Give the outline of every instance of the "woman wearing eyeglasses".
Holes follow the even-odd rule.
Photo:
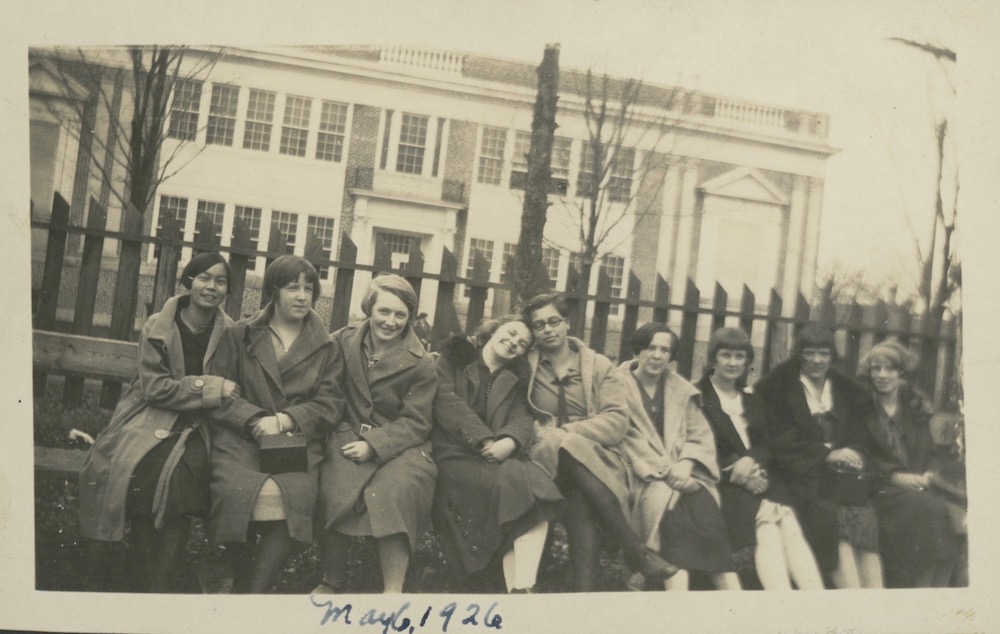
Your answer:
[[[629,502],[627,469],[619,445],[626,435],[629,425],[623,388],[610,361],[586,347],[582,341],[569,336],[568,307],[563,297],[557,294],[543,294],[528,300],[522,315],[533,331],[537,345],[529,353],[529,403],[536,413],[535,440],[530,451],[531,459],[552,477],[567,501],[564,517],[578,591],[593,591],[602,534],[614,538],[622,547],[628,566],[651,580],[665,580],[678,570],[645,546],[628,522]]]

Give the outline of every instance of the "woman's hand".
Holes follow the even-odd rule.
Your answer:
[[[359,440],[345,444],[341,449],[342,455],[353,462],[360,464],[371,460],[375,455],[375,451],[367,441]]]
[[[842,448],[833,450],[826,456],[825,461],[841,465],[847,468],[860,471],[863,467],[863,460],[860,454],[847,446]]]
[[[480,455],[488,462],[503,462],[513,453],[516,448],[516,442],[508,436],[489,443],[482,448]]]
[[[922,490],[929,487],[930,483],[927,477],[922,475],[898,471],[892,473],[890,477],[890,483],[901,488],[915,490]]]
[[[750,456],[743,456],[731,465],[730,481],[735,484],[741,486],[746,485],[755,468],[757,468],[757,462]]]
[[[665,474],[665,481],[670,487],[683,493],[691,493],[697,491],[698,485],[697,481],[692,478],[691,474],[694,466],[694,462],[688,459],[683,459],[672,464]]]
[[[281,433],[280,426],[277,416],[265,416],[256,420],[251,427],[251,433],[255,439],[259,442],[263,436],[270,435],[274,435]]]
[[[241,391],[239,385],[234,381],[228,379],[224,379],[222,390],[222,399],[237,399],[242,397]]]

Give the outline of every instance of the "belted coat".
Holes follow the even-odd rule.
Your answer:
[[[126,502],[130,478],[141,459],[168,436],[180,413],[218,407],[221,403],[223,377],[214,375],[186,376],[181,338],[175,322],[180,297],[167,299],[162,309],[147,320],[140,335],[136,376],[124,392],[107,427],[98,435],[86,458],[79,477],[79,517],[81,533],[84,537],[104,541],[123,541],[126,522]],[[160,517],[165,506],[171,477],[185,447],[186,434],[199,433],[208,448],[210,441],[207,425],[197,425],[195,431],[188,432],[177,442],[158,481],[153,510]],[[224,332],[233,322],[220,308],[216,313],[204,361],[206,368],[215,353]]]
[[[363,359],[362,344],[369,331],[369,321],[346,327],[334,333],[332,338],[344,360],[341,382],[346,401],[344,414],[328,437],[325,457],[320,469],[319,521],[324,528],[343,528],[347,534],[368,534],[379,538],[401,533],[408,535],[411,549],[430,525],[431,505],[437,471],[429,438],[432,407],[437,387],[435,362],[409,327],[398,344],[391,347],[368,369]],[[367,441],[376,453],[374,459],[358,464],[344,457],[341,452],[342,446],[360,439]]]
[[[308,544],[312,542],[313,516],[317,495],[318,466],[322,459],[322,442],[331,428],[342,417],[344,398],[338,380],[343,365],[338,349],[332,342],[319,316],[311,309],[305,318],[302,330],[287,352],[278,361],[267,324],[274,308],[267,306],[256,314],[228,329],[210,366],[213,371],[239,383],[243,398],[231,400],[212,412],[213,432],[211,507],[208,530],[212,543],[245,542],[254,502],[267,478],[271,477],[281,490],[289,534],[295,540]],[[308,471],[269,475],[260,470],[259,445],[247,429],[248,422],[280,412],[288,414],[307,441]]]

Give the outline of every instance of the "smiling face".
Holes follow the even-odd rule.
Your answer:
[[[293,322],[303,320],[308,313],[312,305],[313,293],[313,284],[307,281],[305,273],[301,273],[296,281],[290,282],[279,289],[274,306],[275,316],[283,322]]]
[[[832,352],[829,348],[823,347],[805,347],[802,353],[802,374],[814,382],[819,383],[825,381],[831,365],[832,359]]]
[[[567,319],[562,316],[552,303],[532,311],[530,317],[531,329],[535,336],[537,345],[542,351],[553,352],[561,349],[567,344],[567,340],[569,324]]]
[[[658,377],[666,371],[670,360],[672,341],[670,334],[665,332],[658,332],[653,335],[648,346],[638,353],[638,369],[640,373],[652,378]]]
[[[407,325],[410,314],[406,304],[398,297],[392,293],[382,290],[378,295],[372,306],[369,322],[372,335],[377,341],[388,343],[400,337]]]
[[[870,377],[875,391],[881,394],[891,394],[895,392],[899,389],[902,379],[902,372],[898,365],[883,356],[877,356],[871,360],[870,367]]]
[[[499,360],[505,363],[525,354],[531,343],[532,339],[531,333],[527,326],[521,321],[511,321],[498,327],[487,343],[485,348],[490,350]]]
[[[722,348],[716,353],[714,369],[714,374],[721,380],[735,382],[743,376],[747,366],[747,355],[746,350]]]
[[[214,310],[220,306],[226,297],[228,289],[228,280],[225,267],[222,263],[218,263],[192,278],[190,291],[191,303],[198,308],[206,310]]]

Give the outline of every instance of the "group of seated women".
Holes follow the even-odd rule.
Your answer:
[[[543,294],[528,301],[521,314],[486,321],[474,338],[453,337],[433,356],[412,331],[418,296],[399,275],[375,276],[361,303],[366,319],[329,335],[313,307],[320,291],[318,273],[305,259],[288,254],[269,264],[261,286],[268,303],[257,313],[235,324],[222,312],[231,271],[220,255],[203,252],[185,265],[180,282],[191,292],[171,299],[143,326],[137,375],[89,453],[80,478],[80,520],[83,537],[110,542],[129,539],[141,559],[149,592],[171,592],[192,517],[205,518],[209,539],[231,553],[234,593],[267,593],[295,551],[317,542],[323,571],[313,594],[350,592],[348,564],[353,537],[374,537],[385,592],[402,592],[416,541],[432,526],[451,571],[458,580],[497,565],[510,593],[533,593],[552,522],[564,524],[576,589],[595,590],[602,548],[621,548],[631,588],[687,589],[694,571],[721,589],[740,589],[733,552],[751,548],[757,576],[763,588],[881,587],[884,577],[899,586],[947,585],[957,549],[947,506],[932,490],[929,472],[933,451],[926,407],[903,379],[913,366],[908,350],[892,342],[876,345],[862,363],[864,387],[831,368],[837,350],[830,332],[812,325],[801,330],[792,359],[777,367],[752,391],[745,386],[754,355],[748,336],[739,329],[722,328],[710,336],[705,376],[694,386],[669,369],[678,339],[664,324],[645,323],[630,337],[634,358],[618,367],[569,334],[569,309],[561,295]],[[277,438],[294,440],[304,457],[296,468],[264,468],[261,447]]]

